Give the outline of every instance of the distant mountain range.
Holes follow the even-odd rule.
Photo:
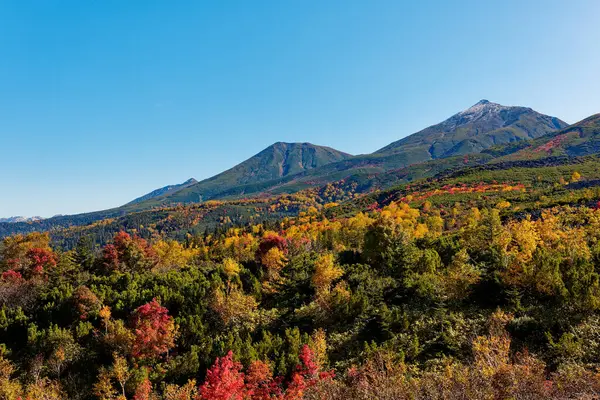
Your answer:
[[[373,153],[355,156],[327,147],[306,143],[275,143],[249,159],[213,177],[200,181],[191,179],[183,183],[157,189],[117,208],[72,216],[62,216],[41,221],[44,227],[80,225],[101,219],[164,206],[202,202],[215,199],[226,199],[292,193],[309,188],[319,188],[331,183],[352,185],[358,193],[384,188],[437,174],[441,171],[492,162],[496,160],[551,156],[559,153],[570,156],[600,152],[600,140],[597,136],[598,115],[569,127],[563,120],[536,112],[530,108],[496,104],[486,100],[482,100],[471,107],[450,117],[444,121],[394,142]]]
[[[126,205],[135,204],[158,197],[172,194],[178,191],[198,183],[198,181],[191,177],[190,179],[181,184],[169,185],[155,190],[147,194],[142,196],[135,199]]]
[[[12,223],[27,222],[31,222],[38,221],[44,219],[44,218],[38,216],[30,217],[17,216],[13,216],[13,217],[4,218],[0,218],[0,223]]]

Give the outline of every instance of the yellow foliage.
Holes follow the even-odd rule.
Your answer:
[[[327,346],[326,335],[325,331],[321,327],[311,335],[309,343],[309,347],[313,352],[315,357],[315,361],[319,368],[319,369],[323,369],[327,363]]]
[[[2,244],[0,247],[0,261],[5,262],[8,260],[19,261],[24,259],[28,251],[34,248],[40,248],[47,251],[52,251],[50,244],[50,237],[48,233],[33,232],[25,235],[19,234],[4,238]]]
[[[335,265],[333,254],[324,254],[319,257],[315,263],[315,271],[311,280],[313,285],[316,289],[317,295],[320,296],[329,293],[332,282],[343,275],[343,271],[340,267]]]
[[[261,263],[266,267],[268,271],[279,271],[285,264],[286,258],[283,252],[277,247],[273,247],[264,254],[261,259]]]
[[[223,269],[226,275],[231,278],[238,275],[241,267],[239,263],[238,263],[234,260],[230,258],[227,258],[223,260]]]
[[[511,203],[505,200],[504,200],[497,203],[496,208],[501,209],[505,209],[510,207],[511,205]]]
[[[164,241],[160,240],[153,245],[153,249],[155,250],[158,257],[158,267],[166,268],[181,267],[187,265],[198,252],[194,249],[185,248],[182,244],[174,240]]]
[[[239,288],[235,285],[230,285],[226,291],[220,288],[215,291],[211,308],[219,315],[226,326],[238,326],[242,324],[252,324],[255,318],[255,314],[258,304],[253,296],[247,295]]]

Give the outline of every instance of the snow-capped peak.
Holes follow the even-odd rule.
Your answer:
[[[458,114],[461,118],[476,119],[481,117],[485,114],[490,113],[496,113],[504,109],[510,108],[507,107],[484,99],[481,100],[471,107],[463,111]]]

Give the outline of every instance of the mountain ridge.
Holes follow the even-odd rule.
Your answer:
[[[481,100],[472,106],[455,114],[441,123],[436,124],[394,142],[376,151],[375,154],[401,154],[412,153],[410,159],[417,162],[457,155],[479,152],[491,146],[516,141],[536,138],[553,131],[565,128],[568,124],[558,118],[541,114],[528,107],[516,106],[506,106],[486,100]]]
[[[173,193],[184,188],[192,185],[198,183],[197,179],[191,178],[186,181],[180,184],[168,185],[158,189],[152,191],[144,195],[137,198],[126,204],[127,205],[137,204],[150,199],[170,193]]]
[[[169,185],[151,192],[117,208],[44,220],[40,225],[45,227],[82,225],[105,218],[113,218],[136,212],[180,204],[197,203],[209,200],[254,197],[262,194],[277,195],[344,182],[354,185],[362,192],[386,188],[398,183],[428,177],[443,170],[487,163],[496,158],[511,154],[528,145],[531,136],[539,137],[550,136],[558,131],[557,126],[567,126],[558,118],[541,114],[527,107],[504,106],[483,100],[445,120],[399,140],[373,153],[354,156],[325,146],[320,146],[305,142],[290,143],[276,142],[248,159],[221,173],[199,182],[192,180],[176,185]],[[433,142],[446,150],[440,153],[430,152]],[[440,126],[445,129],[431,130]],[[456,140],[457,135],[464,140]],[[428,138],[428,132],[434,135]]]
[[[162,204],[200,202],[212,198],[220,192],[229,190],[235,187],[257,184],[290,176],[334,162],[352,157],[350,154],[336,150],[330,147],[316,145],[306,142],[276,142],[248,159],[221,173],[196,183],[174,193],[169,193],[149,199],[151,203],[145,203],[146,207]]]

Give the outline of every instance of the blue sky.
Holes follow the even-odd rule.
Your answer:
[[[484,98],[507,105],[524,105],[573,123],[600,110],[600,26],[600,2],[595,0],[461,1],[307,0],[265,1],[133,1],[47,1],[0,0],[0,216],[69,214],[114,207],[161,186],[215,175],[277,141],[308,141],[355,154],[371,152],[391,142],[444,119]]]

